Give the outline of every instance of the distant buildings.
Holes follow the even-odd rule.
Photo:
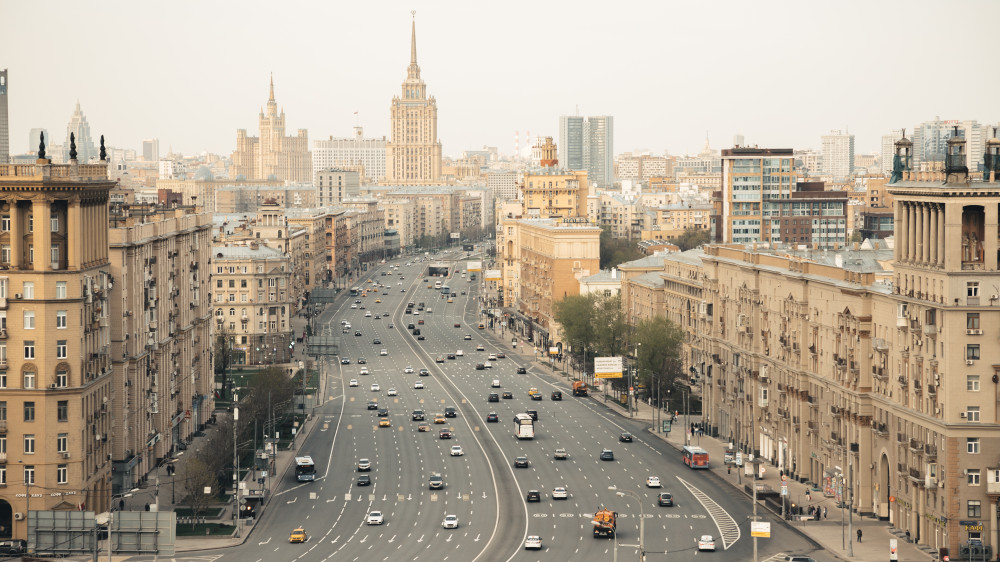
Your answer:
[[[976,120],[942,120],[938,116],[933,120],[924,122],[916,126],[913,133],[913,160],[916,167],[927,162],[944,162],[948,140],[956,135],[966,140],[966,165],[970,171],[978,170],[979,164],[982,163],[986,139],[992,136],[988,126],[979,124]]]
[[[313,140],[312,160],[314,173],[333,168],[358,171],[361,183],[375,183],[382,182],[386,175],[386,149],[387,143],[385,137],[379,138],[364,138],[362,127],[354,127],[354,136],[346,138],[337,138],[331,137],[326,140]]]
[[[586,118],[579,116],[561,116],[558,159],[562,167],[568,170],[587,170],[589,177],[589,181],[600,187],[611,187],[614,181],[614,158],[613,145],[614,129],[612,116],[593,116]]]
[[[879,168],[882,174],[888,176],[893,168],[894,142],[904,136],[902,129],[894,129],[889,134],[881,136],[880,155],[880,164]]]
[[[393,97],[390,111],[391,123],[391,140],[386,146],[386,174],[385,183],[395,185],[432,185],[440,182],[442,163],[442,151],[437,129],[437,105],[434,96],[428,97],[426,85],[421,78],[417,58],[414,20],[411,32],[411,58],[400,96]]]
[[[518,179],[519,173],[515,171],[491,171],[486,173],[487,181],[487,187],[495,196],[497,200],[506,201],[514,200],[518,198]]]
[[[237,134],[237,146],[232,155],[232,165],[229,176],[233,179],[261,180],[272,179],[302,183],[312,183],[313,173],[311,158],[308,147],[308,131],[300,128],[296,136],[285,136],[285,115],[282,110],[279,114],[274,95],[274,86],[272,77],[266,113],[263,109],[259,115],[259,137],[248,136],[246,129],[238,129]]]
[[[8,82],[8,70],[6,69],[0,71],[0,164],[5,164],[10,162],[9,137],[8,92],[7,94]]]
[[[830,133],[821,137],[822,147],[822,168],[824,175],[834,180],[840,180],[848,178],[853,174],[855,162],[855,136],[841,131],[831,131]]]
[[[316,201],[317,206],[322,207],[332,206],[342,204],[345,200],[360,197],[360,180],[358,171],[334,168],[317,171],[315,175]]]
[[[95,146],[91,133],[89,124],[81,109],[80,103],[77,102],[72,116],[67,126],[65,140],[62,148],[63,158],[63,162],[70,162],[70,156],[71,144],[70,135],[74,134],[77,155],[76,158],[79,162],[85,163],[98,158],[98,152]],[[45,143],[48,144],[48,138]]]
[[[158,139],[144,139],[142,142],[142,157],[145,162],[154,162],[159,160],[159,148]]]

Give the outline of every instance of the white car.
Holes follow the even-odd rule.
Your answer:
[[[492,368],[493,364],[489,361],[485,361],[484,364],[484,368],[488,369]]]
[[[495,353],[490,353],[488,357],[488,360],[491,361],[496,361],[497,359],[497,357]]]
[[[389,388],[387,392],[387,396],[397,396],[397,390],[394,388]]]
[[[542,549],[542,542],[540,536],[528,536],[525,541],[524,546],[525,550],[538,550]]]
[[[568,499],[568,490],[564,487],[555,487],[552,493],[552,499]]]
[[[647,487],[652,488],[661,488],[661,483],[659,478],[655,476],[648,476],[646,482]]]
[[[349,383],[349,386],[352,387],[357,387],[359,384],[357,379],[351,379]]]
[[[414,389],[422,389],[424,388],[424,384],[420,381],[416,381],[414,384]]]
[[[380,391],[380,385],[377,383],[373,383],[370,388],[372,390],[371,391],[375,392]]]
[[[414,368],[413,370],[412,366],[406,366],[404,369],[404,374],[410,374],[414,373]]]
[[[351,307],[352,309],[356,309],[358,308],[357,304],[353,303],[352,302]]]
[[[380,351],[380,356],[387,356],[388,354],[387,349],[383,348]]]
[[[463,350],[459,349],[456,352],[456,356],[464,356],[464,354]]]
[[[498,379],[493,379],[491,384],[492,388],[499,388],[501,387],[500,382]]]
[[[372,315],[371,311],[366,311],[365,316],[366,317],[372,317]]]
[[[373,511],[368,514],[367,521],[367,525],[381,525],[385,522],[382,513],[379,511]]]
[[[370,373],[369,369],[366,367],[362,367],[360,371],[359,370],[360,375],[369,375]]]
[[[450,529],[455,529],[459,527],[458,519],[456,515],[446,515],[446,516],[442,523],[443,528]]]
[[[715,543],[712,535],[702,535],[698,542],[698,551],[715,551]]]
[[[462,447],[459,445],[455,445],[451,447],[450,454],[452,456],[462,456],[464,453]]]

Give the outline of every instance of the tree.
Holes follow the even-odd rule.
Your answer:
[[[240,420],[239,434],[247,438],[251,438],[254,427],[260,435],[264,432],[266,422],[271,414],[272,410],[276,405],[286,403],[291,405],[295,390],[289,378],[281,368],[271,366],[256,373],[250,381],[249,392],[240,405]]]
[[[588,355],[587,360],[593,357],[592,348],[597,338],[594,319],[596,312],[595,295],[591,293],[586,295],[578,295],[568,296],[553,304],[554,318],[562,328],[565,342],[569,344],[571,363],[575,363],[579,369],[585,372],[590,371],[584,357]]]
[[[193,529],[197,520],[204,512],[212,500],[213,493],[205,494],[205,487],[214,491],[217,481],[216,474],[211,467],[202,457],[212,457],[216,453],[210,449],[203,449],[203,452],[189,459],[185,464],[183,479],[183,489],[186,496],[186,502],[192,511],[193,516],[192,527]]]
[[[671,242],[678,246],[681,251],[686,251],[691,249],[709,243],[710,239],[710,232],[706,229],[695,228],[686,230],[679,236],[672,239]]]
[[[632,340],[638,350],[639,380],[653,398],[664,397],[677,378],[681,376],[681,348],[685,335],[681,328],[665,317],[659,316],[642,320],[636,325]]]
[[[644,255],[635,242],[628,240],[614,238],[611,233],[610,228],[606,226],[602,226],[602,232],[600,238],[600,268],[606,269],[619,264],[640,259]]]

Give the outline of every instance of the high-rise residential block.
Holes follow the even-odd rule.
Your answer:
[[[317,171],[315,175],[316,203],[318,207],[327,207],[343,203],[345,200],[360,197],[360,188],[359,171],[334,168]]]
[[[568,170],[588,170],[589,181],[599,187],[610,187],[614,181],[613,120],[612,116],[593,116],[585,118],[580,116],[561,116],[558,156],[560,166]]]
[[[442,150],[437,129],[437,110],[436,99],[432,96],[428,97],[426,85],[421,78],[417,58],[415,28],[415,19],[411,31],[411,58],[401,90],[401,95],[393,98],[390,111],[391,125],[391,140],[386,147],[386,183],[394,185],[432,185],[440,182],[442,163]]]
[[[283,110],[279,113],[274,94],[274,86],[272,77],[266,111],[262,109],[259,114],[259,137],[248,136],[246,129],[238,129],[236,148],[232,155],[232,165],[229,176],[234,179],[263,180],[271,178],[281,181],[288,181],[298,183],[310,183],[313,178],[311,156],[309,152],[308,133],[306,129],[299,129],[296,136],[286,136],[285,114]]]
[[[496,199],[506,201],[518,199],[518,177],[519,173],[515,171],[491,171],[487,173],[487,186],[492,192],[495,195]]]
[[[562,166],[569,170],[585,170],[586,120],[583,116],[561,116],[559,126],[559,140],[558,159]]]
[[[823,174],[834,180],[840,180],[848,178],[853,174],[855,162],[855,136],[841,131],[831,131],[830,133],[821,137],[822,147],[822,166]]]
[[[337,138],[331,137],[326,140],[313,140],[312,158],[314,172],[335,168],[358,171],[362,183],[382,182],[386,175],[386,138],[364,138],[362,127],[354,127],[354,136],[346,138]]]
[[[986,140],[993,135],[987,126],[980,124],[975,120],[943,120],[937,117],[933,120],[926,121],[918,125],[913,132],[913,156],[915,167],[930,162],[944,162],[948,140],[954,136],[958,136],[966,139],[966,166],[972,171],[977,170],[983,159]]]
[[[770,208],[766,214],[764,208],[789,198],[797,183],[797,176],[792,149],[731,148],[722,150],[723,232],[722,241],[729,243],[750,243],[764,241],[769,239],[765,216],[769,216]]]
[[[9,135],[8,92],[8,69],[3,69],[0,73],[0,164],[5,164],[10,162]]]
[[[159,161],[159,148],[158,139],[144,139],[142,142],[142,157],[145,162],[154,162]]]

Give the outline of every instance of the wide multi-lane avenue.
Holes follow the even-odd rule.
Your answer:
[[[369,294],[339,301],[320,316],[320,329],[342,336],[341,359],[322,364],[327,399],[316,411],[314,426],[296,453],[313,457],[317,468],[317,481],[298,483],[289,469],[249,539],[243,546],[203,553],[229,560],[612,560],[616,540],[593,538],[591,517],[602,505],[618,512],[618,555],[634,559],[639,538],[640,511],[645,515],[644,543],[648,559],[684,560],[717,555],[736,560],[753,559],[749,527],[751,504],[706,472],[687,469],[674,449],[647,433],[641,425],[613,414],[593,399],[573,397],[566,381],[532,365],[479,328],[478,285],[463,276],[465,252],[455,252],[437,257],[452,260],[448,279],[428,277],[426,259],[399,260],[382,265],[356,284]],[[772,525],[781,540],[761,541],[761,561],[778,552],[809,548],[800,536]],[[537,410],[533,440],[516,439],[514,416],[527,410]],[[717,552],[698,552],[698,538],[711,534]],[[309,534],[306,543],[288,543],[289,533],[300,526]],[[656,497],[661,490],[673,493],[674,507],[659,507]],[[530,534],[541,537],[542,550],[524,550],[524,541]],[[502,350],[508,354],[481,371],[475,367]],[[450,303],[432,284],[439,279],[452,290]],[[365,524],[371,511],[383,513],[383,525]],[[647,488],[648,476],[659,476],[664,488]],[[458,528],[442,527],[447,515],[457,516]],[[444,487],[431,490],[430,477],[440,474]],[[358,472],[359,459],[370,459],[371,471]],[[603,448],[614,452],[613,462],[598,459]],[[567,489],[567,499],[553,498],[556,486]],[[529,389],[537,388],[544,400],[529,400]],[[516,457],[528,457],[527,468],[515,468]],[[539,491],[540,502],[525,501],[529,491]],[[412,420],[413,410],[423,410],[426,422]],[[565,448],[568,459],[554,459],[556,448]],[[448,408],[455,408],[455,416],[434,420]],[[633,433],[634,442],[619,442],[622,432]],[[361,475],[370,477],[370,486],[357,485]],[[555,390],[563,392],[561,402],[550,399]],[[462,447],[462,455],[451,454],[455,445]],[[441,430],[449,430],[451,439],[441,438]],[[414,302],[413,314],[406,313],[408,302]],[[419,329],[422,341],[407,326]]]

